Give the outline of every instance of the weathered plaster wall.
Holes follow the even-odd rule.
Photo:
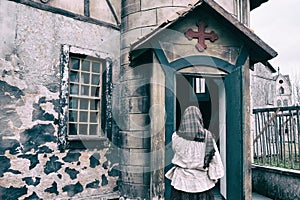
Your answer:
[[[117,25],[120,20],[120,9],[121,3],[120,1],[112,0],[95,0],[91,1],[77,0],[76,1],[72,0],[54,0],[56,1],[50,0],[31,0],[38,3],[45,2],[44,4],[47,5],[72,12],[83,16],[88,14],[91,18],[105,22]],[[85,4],[89,4],[89,6],[85,6]]]
[[[117,191],[118,172],[112,167],[116,164],[117,155],[109,145],[103,149],[85,150],[73,150],[59,151],[57,145],[57,141],[59,113],[60,67],[61,45],[66,44],[84,49],[91,49],[97,52],[105,52],[113,61],[113,66],[118,66],[119,50],[119,31],[79,21],[57,14],[47,12],[9,1],[0,1],[0,34],[3,38],[0,44],[0,155],[0,199],[47,199],[68,198],[72,197],[77,198]]]

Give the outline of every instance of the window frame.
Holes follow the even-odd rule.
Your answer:
[[[76,54],[70,54],[69,81],[69,105],[68,110],[69,114],[68,119],[68,136],[69,140],[78,140],[78,137],[87,139],[101,137],[103,134],[101,130],[101,115],[102,105],[101,107],[103,88],[103,76],[102,69],[105,68],[105,60],[93,58]],[[99,71],[94,69],[94,64],[99,64]],[[76,132],[72,132],[75,130],[70,128],[71,126],[76,128]],[[81,131],[82,127],[85,127],[85,131]],[[70,119],[72,113],[73,120]],[[90,130],[93,126],[95,130]],[[98,83],[93,83],[96,81]]]
[[[59,149],[76,148],[87,148],[89,147],[94,148],[98,146],[107,146],[108,142],[111,138],[112,134],[112,90],[113,86],[112,81],[112,61],[107,53],[98,52],[68,45],[62,45],[61,60],[61,71],[60,94],[59,98],[60,102],[59,125],[58,132],[58,143]],[[90,60],[100,60],[104,62],[104,66],[102,70],[102,80],[101,95],[100,105],[101,109],[99,110],[100,114],[101,125],[100,129],[100,135],[91,136],[79,135],[72,136],[68,134],[69,112],[69,100],[70,96],[69,92],[70,72],[70,62],[72,56],[80,57],[82,58],[86,57]]]

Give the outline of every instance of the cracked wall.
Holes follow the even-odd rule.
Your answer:
[[[59,103],[60,77],[60,66],[61,46],[66,44],[84,49],[91,49],[96,52],[104,53],[112,59],[114,65],[118,67],[119,43],[119,31],[93,24],[83,22],[57,14],[44,11],[9,1],[0,1],[0,35],[4,35],[0,47],[0,175],[0,199],[45,199],[68,198],[82,198],[87,196],[111,193],[117,190],[118,171],[112,166],[117,165],[115,149],[111,145],[107,145],[102,148],[87,150],[73,149],[59,150],[57,143],[60,104]]]

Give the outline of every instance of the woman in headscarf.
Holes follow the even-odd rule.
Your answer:
[[[224,170],[218,149],[211,133],[207,130],[204,127],[202,115],[198,107],[190,106],[184,112],[179,129],[179,130],[172,135],[172,147],[174,151],[174,156],[172,160],[174,167],[169,170],[166,174],[167,178],[171,179],[171,200],[214,200],[212,189],[220,178],[224,176]]]

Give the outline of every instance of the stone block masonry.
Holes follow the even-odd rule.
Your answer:
[[[151,123],[149,110],[151,109],[150,101],[150,97],[152,70],[152,54],[146,55],[137,66],[129,66],[129,55],[130,45],[153,30],[161,23],[172,15],[176,15],[176,11],[186,7],[188,4],[187,0],[183,3],[175,2],[176,5],[173,4],[173,0],[160,0],[156,1],[140,0],[122,0],[121,31],[121,81],[118,89],[122,99],[120,99],[120,117],[118,122],[120,130],[119,134],[122,153],[120,165],[122,170],[120,182],[120,192],[122,197],[129,198],[136,198],[149,199],[152,195],[150,179],[151,179],[151,152],[151,140],[154,139],[150,137]],[[144,134],[149,132],[149,137]]]

